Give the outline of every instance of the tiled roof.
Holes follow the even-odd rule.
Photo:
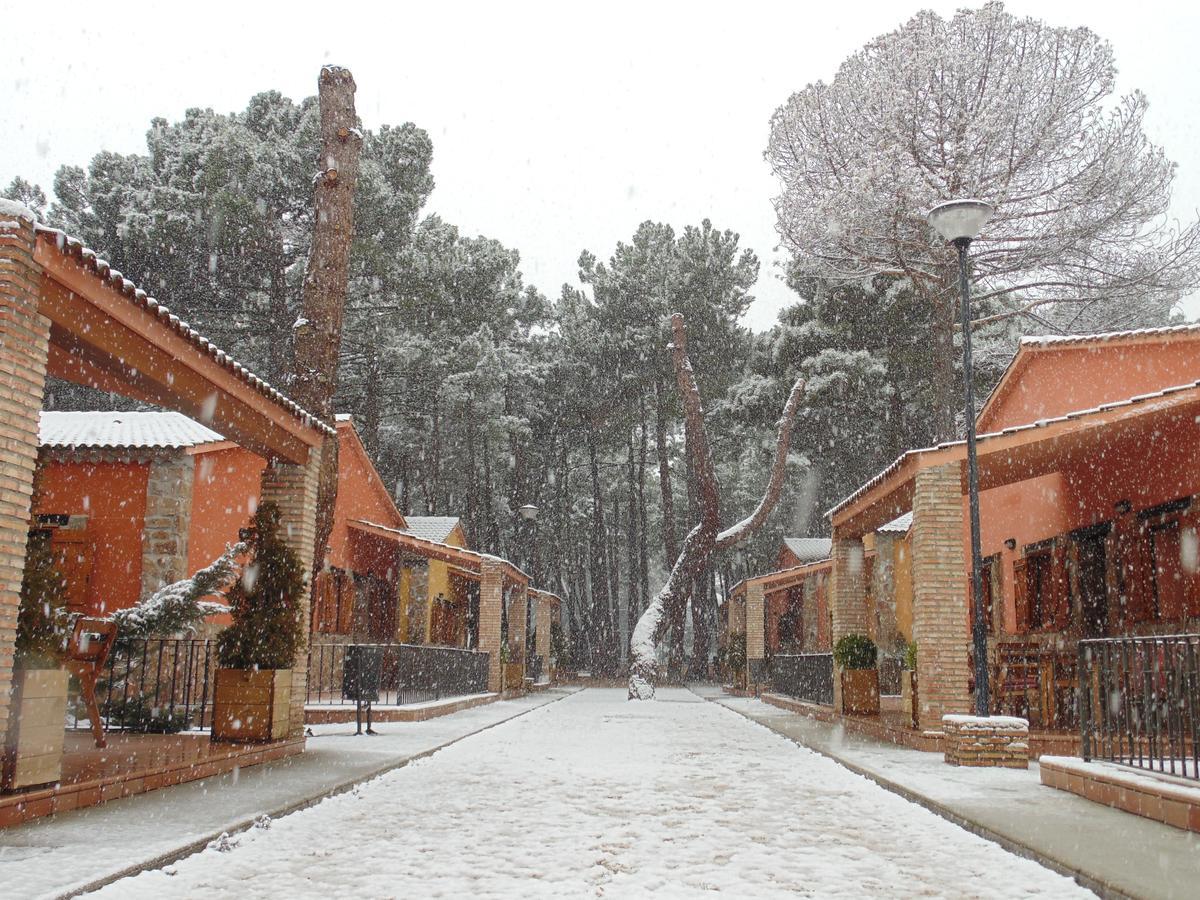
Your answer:
[[[298,419],[328,435],[335,435],[334,429],[323,422],[278,391],[265,381],[234,360],[154,298],[150,296],[80,241],[60,230],[38,225],[37,232],[53,237],[58,251],[64,255],[73,257],[83,266],[126,297],[135,305],[152,313],[205,354],[261,394],[286,409]]]
[[[907,533],[912,526],[913,516],[911,511],[900,516],[888,523],[879,527],[876,531],[888,533]]]
[[[220,434],[177,412],[155,411],[129,412],[109,411],[77,412],[43,411],[40,418],[39,441],[41,446],[56,448],[186,448],[225,440]]]
[[[1118,401],[1106,403],[1092,408],[1070,412],[1063,415],[1041,419],[1034,422],[1010,427],[998,431],[977,435],[977,442],[982,443],[1000,436],[1032,431],[1049,425],[1091,416],[1117,409],[1125,408],[1171,397],[1184,392],[1200,389],[1200,380],[1155,391]],[[825,513],[831,516],[885,480],[903,465],[909,457],[966,444],[965,438],[941,443],[935,446],[910,450],[902,454],[886,467]]]
[[[405,520],[409,526],[407,530],[417,537],[426,540],[441,542],[445,541],[460,521],[460,517],[436,516],[406,516]]]
[[[1025,336],[1020,339],[1021,346],[1042,347],[1074,345],[1096,343],[1105,343],[1133,338],[1167,336],[1178,334],[1200,334],[1200,324],[1186,324],[1184,325],[1148,328],[1088,334],[1045,335],[1041,336]]]
[[[784,542],[789,551],[801,562],[810,562],[825,559],[830,556],[832,543],[830,538],[811,538],[785,537]]]

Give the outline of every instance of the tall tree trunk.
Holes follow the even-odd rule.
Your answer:
[[[610,649],[606,644],[608,635],[600,633],[605,630],[605,624],[612,603],[605,557],[606,534],[603,497],[599,473],[598,448],[598,437],[596,423],[589,420],[587,434],[592,497],[592,532],[590,540],[590,584],[593,614],[593,638],[596,651],[604,675],[610,675],[608,655]]]
[[[312,242],[303,289],[302,322],[296,333],[290,392],[296,402],[332,427],[335,423],[333,401],[337,388],[338,365],[349,274],[350,255],[354,231],[354,199],[362,140],[357,124],[354,102],[355,83],[349,70],[326,65],[319,76],[319,98],[322,146],[319,167],[322,174],[315,180],[314,199],[315,215]],[[335,435],[325,440],[319,484],[311,586],[316,591],[316,574],[323,565],[328,538],[332,530],[337,490],[338,443]]]
[[[649,557],[648,518],[645,489],[646,472],[648,452],[648,437],[647,414],[644,397],[640,401],[641,423],[637,483],[639,518],[639,596],[638,611],[639,617],[649,603]]]
[[[626,545],[627,570],[625,618],[624,628],[626,635],[626,653],[632,637],[633,624],[640,613],[639,592],[639,539],[636,478],[637,473],[633,432],[630,428],[628,435],[627,475],[628,479]]]
[[[670,462],[667,444],[666,397],[661,378],[656,378],[655,387],[656,443],[662,504],[662,527],[665,556],[665,563],[668,568],[674,564],[679,552],[675,529],[674,500],[670,469]]]

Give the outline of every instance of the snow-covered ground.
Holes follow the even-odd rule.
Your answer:
[[[811,896],[1068,897],[1091,896],[1071,881],[952,825],[830,761],[687,691],[661,690],[657,702],[629,703],[621,690],[590,689],[461,741],[433,755],[322,803],[230,840],[230,849],[210,848],[172,866],[114,883],[100,893],[121,898],[176,896],[232,897],[637,896],[652,892],[672,897],[724,892],[732,896]]]

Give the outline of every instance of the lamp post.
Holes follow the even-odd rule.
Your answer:
[[[928,212],[928,221],[937,232],[957,249],[959,268],[965,408],[967,440],[968,485],[972,571],[973,640],[975,660],[975,711],[977,716],[989,716],[989,689],[987,663],[987,634],[982,585],[982,561],[979,514],[979,496],[972,358],[971,353],[971,318],[968,273],[968,249],[982,228],[992,217],[994,210],[988,203],[974,199],[961,199],[939,204]]]

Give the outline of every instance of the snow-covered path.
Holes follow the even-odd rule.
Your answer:
[[[1073,882],[954,826],[830,761],[685,690],[660,690],[657,703],[628,703],[621,691],[592,688],[479,734],[340,796],[245,834],[234,849],[205,851],[165,869],[116,882],[100,893],[122,898],[176,896],[234,897],[639,896],[649,893],[677,897],[721,892],[737,897],[795,894],[811,896],[1066,897],[1092,896]]]

